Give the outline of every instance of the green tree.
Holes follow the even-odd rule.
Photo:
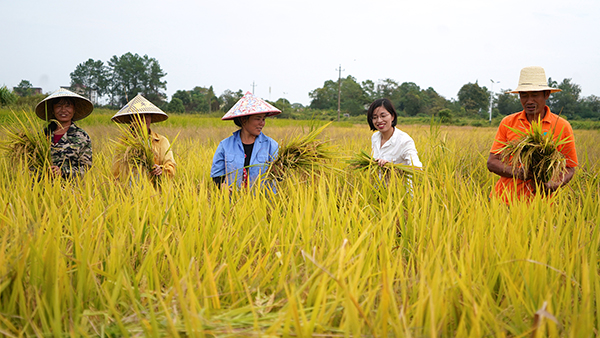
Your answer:
[[[113,56],[108,62],[108,66],[110,73],[110,93],[113,101],[122,105],[139,93],[158,106],[162,106],[166,97],[165,93],[161,90],[166,90],[166,82],[161,79],[167,75],[161,68],[157,60],[146,55],[142,57],[137,54],[127,53],[119,57]]]
[[[560,114],[570,119],[577,117],[579,108],[579,96],[581,92],[581,87],[574,83],[570,79],[564,79],[557,87],[562,90],[561,92],[553,93],[548,100],[547,103],[553,113]],[[552,83],[554,86],[555,82]]]
[[[488,111],[490,94],[485,87],[480,87],[477,82],[473,83],[469,83],[462,86],[457,95],[459,100],[460,105],[471,115],[476,114],[479,112],[484,112]]]
[[[89,60],[76,66],[76,69],[70,74],[71,82],[71,87],[81,86],[84,89],[86,97],[91,98],[94,91],[99,97],[108,93],[108,69],[101,60],[96,61],[90,58]]]
[[[185,112],[185,108],[183,103],[182,100],[176,97],[174,97],[169,103],[167,107],[167,109],[169,112],[176,113],[183,113]]]
[[[414,116],[420,113],[423,106],[423,101],[421,97],[421,90],[419,86],[412,82],[403,82],[398,88],[399,97],[397,105],[397,109],[404,111],[408,116]]]
[[[580,103],[579,112],[579,117],[586,119],[595,119],[600,120],[600,97],[593,95],[581,99]]]
[[[508,92],[504,92],[498,95],[497,104],[498,111],[500,115],[507,115],[524,110],[520,102],[518,95],[509,93]]]
[[[221,101],[221,109],[226,112],[234,106],[237,101],[243,97],[242,89],[237,91],[238,92],[234,92],[228,89],[227,89],[219,96],[219,100]]]
[[[22,97],[32,96],[33,92],[33,87],[29,80],[21,80],[21,81],[18,85],[18,86],[13,89],[14,94],[16,94]]]
[[[341,80],[340,109],[343,113],[347,113],[354,116],[359,115],[365,112],[365,105],[369,103],[368,98],[360,84],[356,82],[355,78],[350,75]],[[326,110],[337,110],[338,90],[338,81],[326,80],[322,88],[318,88],[308,93],[311,100],[310,108]]]

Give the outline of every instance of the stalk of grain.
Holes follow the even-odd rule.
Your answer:
[[[288,176],[291,172],[295,172],[301,175],[310,175],[316,168],[325,166],[325,163],[335,157],[335,151],[329,141],[320,139],[319,137],[323,130],[331,124],[330,122],[316,129],[314,129],[305,135],[300,135],[287,141],[279,150],[278,155],[269,165],[267,173],[267,178],[280,180]]]
[[[503,142],[504,146],[500,151],[502,161],[511,166],[515,172],[519,168],[523,170],[525,177],[531,178],[537,183],[543,184],[551,181],[562,175],[566,172],[566,160],[563,154],[559,151],[559,147],[571,141],[569,138],[562,139],[562,130],[555,140],[552,133],[543,131],[541,122],[533,121],[530,129],[523,131],[513,128],[507,127],[512,131],[516,133],[520,136],[517,140],[507,142]]]
[[[7,138],[1,143],[0,147],[4,150],[9,163],[15,168],[23,167],[28,168],[32,168],[40,172],[46,171],[52,163],[51,158],[51,148],[49,138],[42,132],[44,123],[33,118],[28,114],[24,114],[24,118],[20,118],[13,111],[13,116],[14,122],[9,126],[4,126],[3,131]]]
[[[137,170],[141,169],[147,173],[153,170],[155,164],[151,138],[144,122],[139,115],[134,115],[134,122],[130,125],[123,125],[117,124],[121,135],[115,142],[115,161],[119,164],[121,173],[128,172],[133,169]]]

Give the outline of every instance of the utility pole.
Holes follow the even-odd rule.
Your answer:
[[[337,70],[339,71],[338,82],[338,102],[337,109],[338,117],[337,121],[339,122],[340,120],[340,116],[341,92],[341,74],[342,70],[341,67],[341,63],[339,67]]]
[[[253,80],[252,89],[253,87],[252,92],[253,96],[254,94],[254,90],[257,85],[256,86]]]
[[[493,99],[494,95],[493,88],[494,83],[500,83],[500,81],[495,82],[495,81],[491,79],[490,81],[491,81],[490,99],[489,112],[489,121],[491,125],[492,119],[492,109]]]

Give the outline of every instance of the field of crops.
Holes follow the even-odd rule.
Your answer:
[[[95,165],[78,184],[68,185],[52,180],[31,181],[26,169],[12,167],[0,159],[0,333],[7,337],[35,336],[76,337],[212,337],[216,336],[367,337],[591,337],[599,334],[600,320],[600,176],[600,131],[575,130],[580,166],[572,182],[553,197],[509,206],[488,197],[496,177],[487,171],[486,162],[496,128],[425,126],[399,126],[414,138],[425,171],[413,179],[412,190],[400,176],[381,183],[377,176],[347,171],[347,158],[363,149],[370,152],[370,132],[367,125],[332,124],[321,135],[337,147],[339,156],[328,168],[315,167],[313,177],[291,177],[278,184],[277,194],[259,190],[219,191],[209,177],[212,155],[219,141],[235,130],[233,123],[216,119],[179,116],[154,129],[172,139],[179,135],[173,146],[178,171],[174,180],[162,183],[160,191],[145,183],[118,184],[110,177],[110,164],[118,129],[104,121],[110,116],[94,115],[80,123],[93,139]],[[277,141],[309,131],[308,122],[269,119],[263,131]]]

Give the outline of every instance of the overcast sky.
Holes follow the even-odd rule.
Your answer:
[[[600,0],[515,0],[493,1],[484,0],[338,1],[316,0],[195,1],[161,0],[132,1],[122,0],[87,1],[0,0],[2,47],[0,51],[0,85],[15,86],[24,78],[47,93],[70,84],[70,74],[77,65],[89,59],[107,61],[114,55],[120,56],[129,52],[156,58],[165,72],[169,97],[178,90],[189,90],[196,86],[212,87],[219,96],[225,89],[251,91],[254,82],[256,95],[273,101],[281,97],[306,105],[310,103],[309,91],[323,86],[325,80],[337,80],[340,63],[343,77],[352,75],[358,82],[390,78],[398,82],[413,82],[422,88],[432,87],[447,99],[454,98],[462,85],[476,81],[490,89],[491,79],[501,82],[494,85],[493,91],[517,87],[520,68],[536,65],[544,67],[548,76],[558,81],[568,77],[581,86],[583,96],[600,95]]]

